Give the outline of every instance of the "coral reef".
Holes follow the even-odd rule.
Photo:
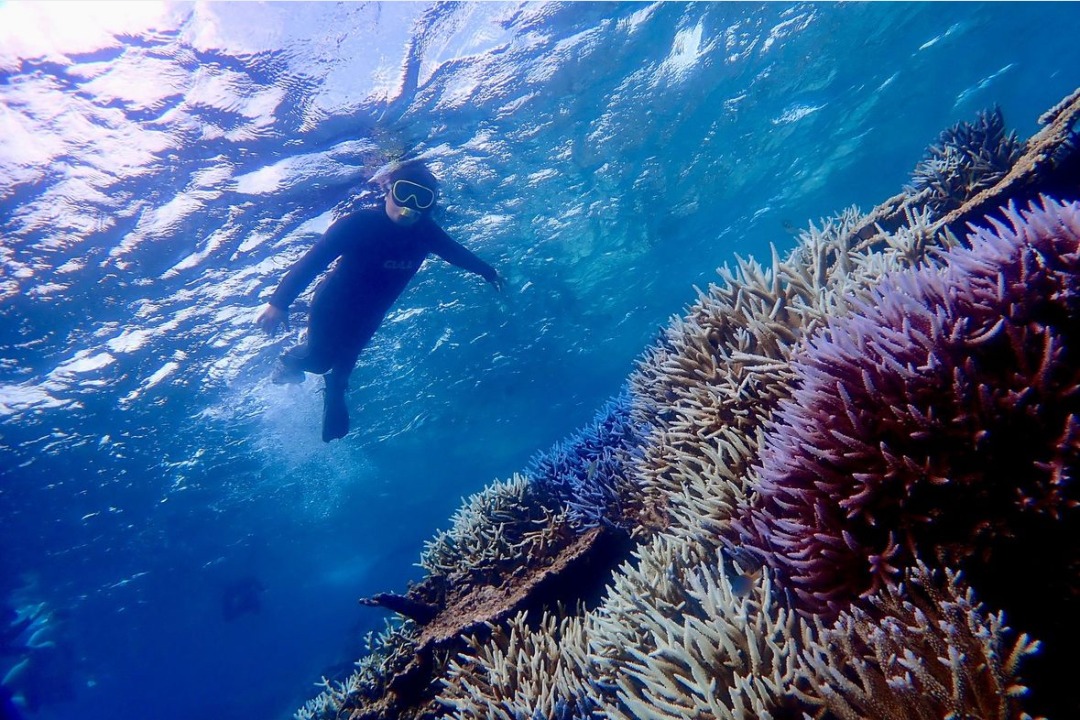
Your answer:
[[[927,205],[937,215],[960,207],[964,201],[979,191],[993,186],[1008,172],[1022,153],[1023,148],[1014,133],[1006,133],[1004,119],[1000,109],[996,107],[991,111],[980,113],[975,123],[961,122],[941,134],[938,144],[930,147],[927,156],[916,166],[908,192]]]
[[[777,600],[767,572],[755,578],[740,577],[720,552],[688,540],[661,533],[636,553],[634,559],[620,567],[599,609],[574,616],[545,614],[537,626],[531,628],[520,614],[505,628],[492,628],[488,640],[470,639],[469,649],[451,663],[440,702],[453,708],[455,718],[607,717],[611,718],[770,717],[769,710],[782,705],[781,696],[790,693],[797,666],[796,617]]]
[[[603,694],[604,716],[611,718],[716,718],[769,717],[794,677],[797,646],[792,642],[795,618],[776,598],[768,572],[753,580],[735,575],[721,553],[661,534],[638,554],[638,563],[624,565],[615,579],[607,603],[590,620],[592,661],[597,685],[610,689]]]
[[[1064,197],[1075,197],[1080,179],[1080,153],[1076,152],[1077,146],[1076,128],[1080,118],[1080,87],[1039,118],[1042,129],[1026,141],[1022,154],[997,183],[966,198],[958,208],[934,217],[929,229],[932,235],[946,228],[962,228],[966,222],[976,221],[1007,201],[1024,204],[1042,194]],[[868,214],[854,230],[858,249],[880,247],[885,234],[895,231],[919,200],[905,191],[883,202]]]
[[[639,494],[634,487],[636,476],[633,472],[632,463],[640,448],[642,428],[631,416],[630,393],[625,391],[601,409],[592,422],[569,439],[534,458],[528,474],[539,491],[550,495],[566,507],[569,523],[578,530],[604,525],[632,530],[638,514],[632,503]]]
[[[792,366],[798,388],[782,402],[763,442],[757,497],[740,519],[741,537],[761,551],[802,605],[811,612],[837,612],[859,595],[891,582],[898,569],[918,555],[956,564],[972,556],[989,557],[996,541],[1032,524],[1025,514],[1071,521],[1080,493],[1070,481],[1080,455],[1080,365],[1074,349],[1080,340],[1080,295],[1076,286],[1080,262],[1080,206],[1049,202],[1025,212],[1005,211],[1009,227],[995,221],[995,233],[982,229],[970,236],[971,247],[950,250],[941,269],[933,267],[886,276],[867,298],[814,334]]]
[[[323,677],[317,686],[324,688],[323,692],[308,702],[293,715],[298,720],[322,720],[328,718],[337,718],[343,713],[349,713],[349,708],[378,702],[386,693],[389,681],[406,666],[415,653],[416,625],[407,621],[399,624],[388,623],[383,633],[376,637],[369,633],[367,640],[367,653],[356,665],[358,669],[342,681],[333,682]]]
[[[794,694],[809,704],[820,708],[818,714],[849,720],[878,717],[884,720],[909,720],[913,718],[969,718],[1017,720],[1028,716],[1020,711],[1018,699],[1028,692],[1017,680],[1019,661],[1038,650],[1038,644],[1022,634],[1008,647],[1002,614],[987,615],[969,588],[964,588],[957,573],[948,571],[942,588],[927,567],[921,564],[908,572],[908,581],[871,596],[868,608],[854,607],[846,611],[827,629],[818,618],[813,628],[806,626]]]
[[[438,703],[450,709],[451,716],[461,720],[495,718],[535,718],[568,720],[591,717],[598,705],[585,686],[588,649],[583,622],[580,617],[544,612],[536,627],[530,627],[525,613],[516,614],[505,626],[489,626],[484,636],[467,638],[468,650],[450,661]]]
[[[406,663],[396,663],[388,679],[380,672],[373,683],[385,688],[380,698],[364,703],[365,710],[358,717],[426,717],[438,711],[435,682],[449,670],[451,657],[462,649],[468,636],[483,637],[494,627],[518,613],[538,612],[547,607],[556,607],[566,598],[575,599],[587,594],[589,587],[610,574],[609,556],[621,557],[621,545],[601,528],[594,528],[574,537],[556,552],[545,546],[542,558],[523,558],[521,571],[506,582],[495,585],[462,580],[461,584],[448,586],[442,598],[432,603],[418,630],[406,638],[410,646]],[[395,608],[402,602],[415,603],[431,597],[430,586],[426,582],[413,587],[405,598],[386,594],[360,603]]]
[[[518,561],[521,557],[545,557],[569,540],[566,513],[557,498],[550,497],[524,475],[515,475],[511,480],[492,483],[482,491],[471,496],[454,514],[450,530],[440,532],[426,545],[419,564],[433,577],[445,578],[454,582],[500,584],[504,578],[523,569]]]
[[[1080,89],[1044,116],[1045,128],[1019,147],[996,110],[946,132],[916,170],[915,186],[862,215],[852,209],[808,229],[784,259],[775,250],[769,264],[744,259],[721,274],[643,355],[624,392],[582,430],[533,460],[527,472],[468,497],[447,530],[429,542],[420,561],[428,576],[403,595],[382,594],[366,601],[411,618],[378,641],[353,678],[333,684],[297,714],[298,718],[738,718],[853,718],[1078,716],[1080,705],[1055,681],[1055,669],[1077,665],[1080,561],[1075,468],[1080,448],[1077,316],[1080,167],[1073,129],[1080,115]]]

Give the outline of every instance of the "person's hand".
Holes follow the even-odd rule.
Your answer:
[[[269,334],[273,334],[278,327],[287,320],[287,313],[284,311],[272,305],[267,305],[266,307],[256,320],[256,324],[264,331]]]
[[[486,280],[494,287],[497,292],[502,293],[505,289],[505,281],[496,270],[492,276]]]

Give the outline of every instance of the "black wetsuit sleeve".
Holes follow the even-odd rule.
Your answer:
[[[431,250],[434,254],[453,265],[479,275],[489,282],[494,282],[498,275],[494,268],[482,260],[463,246],[452,239],[440,228],[435,234]]]
[[[303,292],[319,273],[323,271],[339,256],[343,253],[351,235],[346,229],[345,217],[332,225],[322,237],[292,266],[270,298],[269,304],[282,310],[287,310],[298,295]]]

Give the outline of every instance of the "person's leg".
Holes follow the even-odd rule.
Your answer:
[[[328,371],[331,365],[331,361],[326,352],[317,347],[312,348],[312,343],[308,341],[297,345],[284,352],[279,358],[280,364],[273,377],[275,383],[279,384],[303,382],[305,373],[322,374]]]
[[[309,355],[308,343],[301,343],[280,355],[271,375],[271,382],[276,385],[297,384],[303,383],[306,377],[305,372]]]
[[[271,379],[276,384],[298,384],[304,381],[306,373],[322,374],[328,372],[333,364],[342,333],[332,314],[325,309],[313,308],[309,317],[306,340],[283,353],[280,357]]]
[[[340,353],[334,361],[329,371],[325,373],[324,408],[322,437],[325,442],[344,437],[349,431],[349,414],[345,398],[348,387],[348,380],[355,366],[360,353],[377,329],[377,325],[365,327],[343,346]]]
[[[348,387],[348,380],[356,361],[355,356],[351,358],[342,358],[324,376],[324,407],[322,437],[323,441],[327,442],[344,437],[349,431],[349,416],[346,401],[346,394]]]

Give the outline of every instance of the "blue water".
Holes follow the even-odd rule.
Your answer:
[[[148,4],[120,6],[7,3],[0,5],[0,605],[35,620],[0,653],[0,677],[32,655],[11,690],[40,701],[33,718],[285,718],[317,691],[314,683],[360,656],[366,632],[383,627],[381,614],[357,605],[357,597],[405,588],[423,546],[467,495],[526,466],[532,456],[586,422],[620,387],[642,350],[724,262],[790,248],[799,229],[854,204],[866,210],[898,191],[939,131],[997,103],[1021,138],[1037,130],[1037,116],[1080,84],[1080,7],[1073,4],[509,4]],[[292,332],[271,339],[251,324],[286,268],[341,211],[371,196],[370,174],[401,153],[424,156],[444,180],[442,225],[509,279],[505,296],[437,261],[421,271],[361,359],[349,398],[355,430],[341,443],[319,441],[320,382],[285,388],[268,384],[268,369],[304,326],[303,301],[293,311]],[[226,588],[251,576],[262,584],[261,609],[226,622],[220,605]]]

